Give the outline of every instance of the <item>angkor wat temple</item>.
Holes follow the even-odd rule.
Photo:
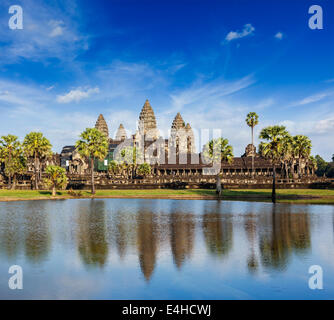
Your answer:
[[[137,131],[129,136],[121,123],[113,139],[109,135],[109,128],[102,114],[98,117],[95,127],[108,138],[109,146],[108,154],[104,160],[96,160],[94,167],[96,179],[96,187],[101,189],[128,188],[215,188],[218,172],[223,186],[230,188],[267,188],[272,185],[273,165],[271,161],[262,157],[257,153],[254,145],[250,144],[245,148],[245,153],[239,157],[234,157],[230,163],[223,161],[214,164],[206,159],[203,151],[197,152],[194,132],[190,124],[185,122],[180,113],[176,115],[171,125],[168,139],[163,138],[159,132],[155,115],[150,103],[147,99],[139,115]],[[81,157],[74,145],[63,147],[61,154],[55,154],[49,159],[44,159],[41,164],[40,179],[46,166],[51,164],[61,166],[66,169],[69,180],[68,188],[79,189],[88,189],[90,185],[90,170],[88,159]],[[315,171],[312,163],[302,159],[295,159],[288,167],[281,164],[276,167],[278,188],[304,188],[325,182],[315,175]],[[149,163],[151,167],[151,173],[144,176],[130,174],[127,169],[111,173],[108,169],[110,163],[115,159],[119,163],[124,162],[121,151],[127,148],[136,151],[136,163]],[[20,176],[15,186],[19,189],[31,189],[33,182],[33,161],[28,158],[28,172]],[[4,188],[6,183],[6,176],[0,173],[0,188]],[[40,188],[44,188],[41,183]]]
[[[100,114],[94,126],[107,137],[109,142],[109,151],[107,157],[102,161],[96,161],[95,168],[99,188],[130,187],[166,187],[176,185],[191,187],[207,187],[216,183],[217,172],[212,164],[204,160],[202,152],[196,152],[195,136],[190,124],[185,122],[180,113],[176,115],[171,125],[169,139],[162,138],[159,134],[155,113],[147,99],[139,115],[138,128],[134,134],[128,136],[124,127],[121,123],[114,137],[110,139],[108,126],[102,114]],[[271,161],[260,156],[256,151],[256,147],[250,144],[245,148],[245,153],[239,157],[234,157],[232,163],[222,162],[219,169],[222,183],[228,186],[248,185],[253,186],[266,186],[272,184],[273,166]],[[108,171],[108,166],[111,161],[120,159],[120,151],[127,147],[134,147],[138,150],[143,150],[140,154],[141,161],[151,164],[151,175],[144,177],[130,177],[126,171],[111,175]],[[73,187],[78,187],[89,184],[88,176],[90,171],[88,162],[79,155],[74,146],[65,146],[60,155],[61,166],[67,169]],[[313,165],[305,161],[295,161],[288,172],[279,166],[277,170],[278,184],[289,184],[290,186],[310,184],[318,180],[315,174]]]

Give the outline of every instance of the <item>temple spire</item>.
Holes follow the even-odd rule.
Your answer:
[[[185,123],[180,113],[178,112],[173,121],[172,126],[172,130],[175,129],[173,130],[178,130],[186,128],[185,127]]]
[[[102,114],[100,114],[96,122],[95,127],[97,129],[104,134],[107,138],[109,137],[109,133],[108,126]]]
[[[150,104],[149,100],[146,100],[144,105],[140,113],[139,120],[139,133],[145,135],[149,134],[148,135],[157,139],[158,135],[156,120],[153,109],[152,108]]]
[[[126,131],[123,125],[124,124],[120,124],[120,125],[117,131],[116,135],[115,140],[120,141],[122,141],[128,138],[127,137]]]

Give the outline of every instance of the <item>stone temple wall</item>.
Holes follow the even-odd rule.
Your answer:
[[[160,189],[164,188],[181,189],[214,189],[216,186],[216,176],[204,176],[200,175],[186,176],[153,176],[134,179],[121,177],[113,177],[107,174],[96,173],[95,176],[96,189]],[[236,175],[232,177],[222,177],[221,181],[223,188],[235,189],[240,188],[245,189],[250,188],[255,189],[272,188],[272,176],[252,178],[240,175]],[[277,188],[334,188],[334,181],[326,178],[312,177],[306,177],[299,179],[277,179]],[[90,181],[90,174],[84,175],[69,175],[69,183],[66,189],[89,190],[91,186]],[[32,189],[32,181],[28,176],[24,179],[20,179],[16,185],[16,189],[28,190]],[[5,180],[0,180],[0,189],[5,189],[7,186]],[[42,183],[39,188],[44,189]]]

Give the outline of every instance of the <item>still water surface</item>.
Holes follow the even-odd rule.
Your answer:
[[[0,203],[0,299],[230,299],[334,299],[334,206],[300,205],[225,201],[120,199],[39,201]],[[321,265],[324,275],[324,290],[310,290],[308,286],[309,277],[308,270],[311,265]],[[24,268],[23,291],[8,289],[9,267],[15,264]]]

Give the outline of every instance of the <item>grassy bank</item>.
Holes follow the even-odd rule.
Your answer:
[[[96,194],[95,198],[137,198],[180,199],[218,199],[214,190],[194,189],[179,190],[165,189],[156,189],[154,190],[98,190]],[[302,189],[281,189],[277,190],[278,202],[309,203],[320,204],[324,203],[334,204],[334,190]],[[51,193],[47,191],[0,190],[0,201],[36,200],[47,199],[60,199],[83,198],[91,198],[90,191],[80,191],[81,194],[76,196],[71,195],[66,191],[62,191],[58,192],[56,197],[52,197]],[[238,189],[234,190],[223,190],[222,200],[243,200],[266,201],[270,201],[271,197],[271,189]]]

